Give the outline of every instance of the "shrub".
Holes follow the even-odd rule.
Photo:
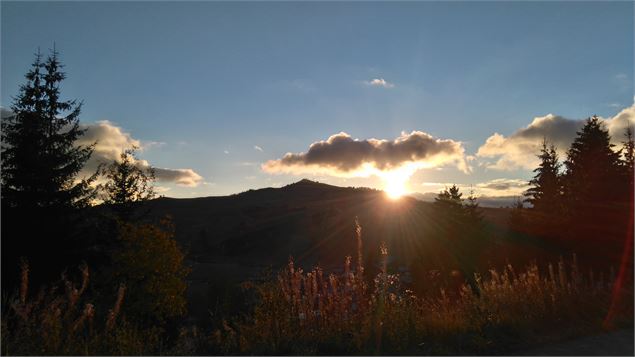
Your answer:
[[[124,309],[128,315],[144,322],[154,322],[161,323],[168,319],[180,316],[186,313],[186,303],[185,292],[187,287],[185,279],[190,270],[183,266],[184,256],[173,237],[173,230],[169,222],[164,222],[163,226],[124,223],[120,223],[120,235],[121,246],[115,253],[113,259],[115,270],[114,275],[117,280],[124,281],[130,289],[128,296],[128,302]]]

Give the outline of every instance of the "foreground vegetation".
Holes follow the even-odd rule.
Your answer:
[[[58,283],[29,298],[28,264],[22,264],[21,288],[11,298],[3,298],[2,331],[2,355],[71,354],[75,355],[208,354],[496,354],[513,352],[540,343],[600,332],[606,325],[606,318],[616,293],[624,298],[611,323],[611,327],[633,327],[632,286],[624,286],[618,292],[613,271],[607,275],[581,272],[575,256],[541,268],[534,263],[517,272],[511,264],[499,270],[492,269],[483,274],[475,274],[476,285],[447,286],[424,297],[417,296],[400,279],[399,275],[387,271],[388,249],[383,245],[379,251],[382,262],[381,272],[372,279],[365,276],[360,250],[354,267],[351,257],[346,257],[342,274],[327,274],[318,267],[306,273],[292,262],[274,278],[259,284],[244,284],[245,293],[255,293],[256,300],[243,315],[218,322],[218,328],[201,332],[197,327],[182,327],[174,337],[158,327],[143,328],[129,321],[124,313],[128,292],[122,284],[114,296],[106,298],[111,308],[98,311],[85,292],[90,291],[88,267],[80,267],[80,284],[72,283],[65,274]],[[361,244],[361,232],[358,227],[358,240]]]
[[[454,290],[441,289],[436,296],[422,298],[414,295],[412,291],[401,285],[398,275],[383,271],[367,286],[362,269],[351,270],[349,257],[345,263],[345,272],[340,275],[326,275],[318,268],[306,273],[294,266],[291,260],[287,269],[278,275],[278,281],[256,287],[261,299],[252,314],[216,331],[209,342],[222,353],[261,354],[487,354],[506,353],[525,348],[535,343],[600,332],[609,309],[615,281],[613,274],[608,277],[581,274],[574,256],[568,264],[562,260],[541,270],[535,263],[518,272],[510,265],[499,271],[493,269],[482,275],[476,274],[477,289],[465,284]],[[623,315],[614,322],[619,326],[632,326],[632,306],[622,309]],[[632,302],[632,295],[626,299]]]

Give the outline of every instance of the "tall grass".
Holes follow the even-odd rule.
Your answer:
[[[154,354],[160,346],[159,331],[155,329],[140,329],[126,322],[120,311],[125,298],[125,286],[119,286],[116,295],[111,298],[112,306],[106,311],[99,311],[86,295],[90,275],[87,266],[80,267],[81,282],[76,284],[63,274],[61,280],[49,288],[42,287],[36,295],[29,297],[29,265],[23,261],[21,268],[21,281],[19,291],[11,297],[3,297],[1,326],[2,334],[2,355],[111,355]]]
[[[568,263],[563,259],[542,269],[534,263],[519,271],[510,265],[475,275],[476,287],[464,284],[452,292],[442,288],[437,293],[419,297],[402,286],[398,274],[391,274],[386,270],[388,250],[383,244],[379,253],[383,264],[380,273],[372,279],[365,279],[360,248],[354,270],[351,257],[345,257],[343,274],[327,274],[318,267],[306,272],[296,266],[292,259],[276,280],[257,286],[260,299],[252,314],[231,323],[227,322],[211,336],[211,342],[219,353],[294,354],[463,354],[512,352],[535,343],[564,338],[598,331],[607,312],[615,279],[614,274],[594,276],[592,271],[582,274],[574,254]],[[625,316],[623,322],[633,325],[632,313]],[[358,245],[361,249],[361,229],[357,226]]]

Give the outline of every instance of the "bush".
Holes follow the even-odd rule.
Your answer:
[[[134,317],[143,322],[154,322],[161,323],[168,319],[184,315],[186,311],[186,302],[185,293],[187,286],[185,279],[190,270],[183,266],[184,256],[173,237],[173,229],[167,220],[162,227],[148,224],[139,224],[121,223],[119,231],[121,246],[115,253],[113,258],[115,279],[122,281],[129,287],[128,300],[125,310],[128,316]]]

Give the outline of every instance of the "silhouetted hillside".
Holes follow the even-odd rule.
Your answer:
[[[154,217],[171,216],[175,222],[177,239],[188,249],[190,258],[200,263],[222,261],[259,266],[272,264],[278,266],[285,263],[291,254],[302,265],[322,264],[340,266],[343,254],[355,255],[354,221],[357,216],[363,229],[364,252],[376,252],[381,241],[385,241],[391,251],[391,256],[405,265],[410,264],[416,251],[429,243],[429,230],[435,223],[431,215],[431,204],[407,196],[395,201],[388,199],[382,191],[365,188],[338,187],[304,179],[281,188],[265,188],[228,196],[185,199],[161,198],[148,203]],[[486,219],[502,230],[508,211],[501,209],[484,209]]]

